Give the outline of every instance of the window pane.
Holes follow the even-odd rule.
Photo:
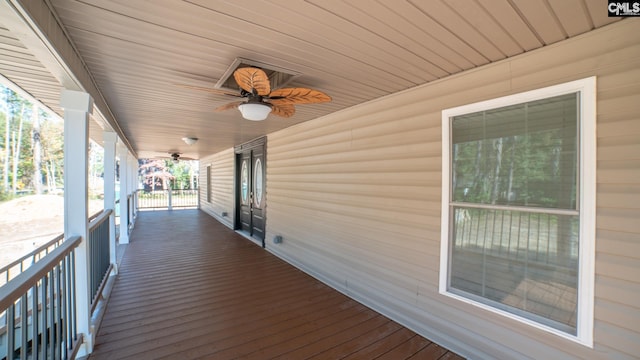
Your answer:
[[[578,216],[558,215],[524,212],[454,207],[453,241],[451,247],[451,263],[450,290],[455,293],[462,291],[466,296],[502,309],[570,333],[576,334],[577,289],[578,283]]]
[[[454,117],[452,121],[452,179],[453,201],[489,204],[516,205],[551,208],[576,209],[577,171],[578,95],[574,93],[536,101]]]

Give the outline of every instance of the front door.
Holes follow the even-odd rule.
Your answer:
[[[264,139],[260,139],[256,141],[236,147],[237,170],[238,168],[237,179],[237,219],[236,228],[245,234],[254,239],[264,247],[265,229],[266,222],[265,219],[266,206],[265,181],[265,162]]]

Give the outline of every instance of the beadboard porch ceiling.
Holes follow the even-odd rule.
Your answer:
[[[619,20],[607,17],[606,3],[601,0],[379,0],[234,1],[190,0],[185,1],[97,0],[47,0],[48,5],[85,65],[123,132],[139,157],[166,156],[169,151],[182,152],[186,157],[200,158],[280,129],[393,93],[558,42]],[[234,100],[225,96],[185,89],[174,84],[213,87],[237,57],[264,63],[300,74],[288,86],[310,87],[326,92],[334,99],[331,103],[296,106],[296,114],[288,120],[271,115],[265,122],[243,121],[238,111],[214,112],[214,108]],[[17,84],[33,88],[33,78],[10,69],[32,59],[1,56],[0,71]],[[0,46],[18,46],[8,33],[0,37]],[[196,145],[188,146],[180,139],[187,135],[201,139]],[[51,87],[46,95],[55,100],[57,89]],[[37,63],[31,61],[27,69],[37,68]]]

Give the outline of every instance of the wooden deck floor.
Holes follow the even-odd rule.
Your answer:
[[[222,225],[206,214],[197,210],[141,212],[127,249],[90,359],[273,359],[461,359],[452,353],[334,290],[284,262]]]

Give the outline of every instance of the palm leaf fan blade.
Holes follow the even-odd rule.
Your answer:
[[[234,78],[239,86],[244,90],[250,93],[262,96],[267,96],[271,91],[270,83],[268,77],[264,71],[257,68],[247,67],[237,69],[234,73]]]
[[[332,101],[331,97],[320,91],[307,88],[283,88],[272,91],[269,96],[273,104],[307,104],[328,102]]]
[[[295,109],[294,105],[290,104],[272,104],[272,107],[271,114],[282,117],[287,118],[292,117],[295,113]]]
[[[237,108],[240,104],[245,103],[242,101],[238,101],[236,102],[232,102],[221,106],[216,108],[217,109],[213,110],[218,112],[221,111],[225,111],[230,109]]]

